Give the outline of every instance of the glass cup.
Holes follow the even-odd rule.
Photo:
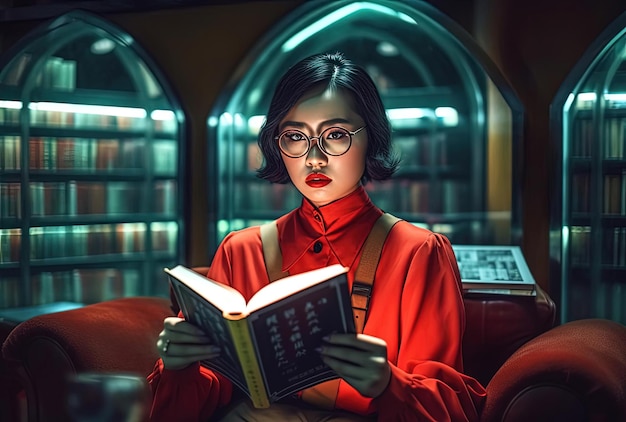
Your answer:
[[[150,392],[145,378],[130,374],[106,373],[81,373],[68,378],[67,399],[68,412],[73,421],[78,422],[141,422],[148,421]]]

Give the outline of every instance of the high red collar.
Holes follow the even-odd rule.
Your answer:
[[[301,206],[278,220],[278,228],[283,260],[283,271],[288,271],[312,249],[314,244],[321,238],[325,238],[331,250],[341,265],[351,267],[373,225],[383,212],[372,203],[364,188],[360,186],[352,193],[336,201],[318,208],[306,199],[303,199]]]

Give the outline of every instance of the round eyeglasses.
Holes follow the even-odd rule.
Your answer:
[[[319,147],[325,154],[333,156],[339,156],[344,154],[350,149],[352,141],[352,136],[358,133],[367,126],[364,126],[352,132],[344,128],[340,127],[331,127],[324,130],[319,136],[311,137],[298,130],[292,129],[288,129],[282,132],[279,136],[275,137],[282,152],[287,156],[293,158],[298,158],[307,154],[310,150],[312,146],[312,140],[317,138],[317,143]]]

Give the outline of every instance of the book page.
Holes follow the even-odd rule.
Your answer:
[[[199,295],[211,303],[222,311],[224,315],[230,314],[245,313],[246,305],[245,300],[241,294],[235,289],[229,286],[207,278],[188,268],[179,265],[172,269],[165,269],[165,272],[193,290]]]
[[[249,314],[260,308],[270,303],[278,301],[291,295],[299,291],[347,272],[348,268],[337,264],[295,275],[289,276],[273,282],[259,290],[248,302],[247,308]]]
[[[322,361],[319,352],[315,350],[322,345],[324,336],[334,333],[354,333],[355,331],[346,274],[342,273],[325,283],[319,283],[294,294],[282,301],[272,303],[250,314],[248,319],[255,344],[257,345],[257,359],[261,364],[262,372],[271,402],[275,400],[328,379],[336,378],[337,374]]]

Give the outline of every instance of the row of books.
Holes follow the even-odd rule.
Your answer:
[[[459,154],[459,151],[449,151],[452,147],[452,143],[446,132],[435,132],[410,136],[399,135],[393,137],[393,142],[394,146],[402,158],[401,166],[445,166],[449,165],[452,154]],[[469,149],[469,142],[467,144]]]
[[[621,174],[608,174],[604,176],[604,212],[607,214],[615,214],[626,215],[626,167]]]
[[[31,216],[48,216],[111,215],[141,213],[164,215],[175,215],[177,204],[177,186],[175,180],[156,180],[150,187],[153,198],[152,205],[146,203],[145,199],[146,189],[142,183],[132,182],[82,182],[78,181],[56,182],[30,182],[29,187],[29,193]],[[22,198],[22,184],[15,182],[0,183],[0,217],[22,218],[23,214],[21,202]]]
[[[13,218],[22,218],[21,190],[21,184],[17,183],[0,183],[0,218],[4,217]]]
[[[242,211],[249,210],[253,210],[256,212],[268,212],[294,209],[301,204],[302,198],[300,194],[294,186],[290,184],[272,184],[262,180],[235,181],[234,191],[226,193],[232,196],[234,208]]]
[[[622,267],[626,269],[626,227],[609,227],[603,229],[602,238],[603,243],[602,248],[602,264],[612,266]],[[587,226],[572,226],[570,229],[570,258],[573,264],[588,265],[591,261],[593,244],[592,231],[591,227]]]
[[[7,125],[20,125],[20,120],[21,108],[8,108],[0,107],[0,124]]]
[[[611,228],[605,228],[603,236],[604,245],[603,258],[603,264],[617,266],[626,268],[626,227],[613,227]]]
[[[601,144],[596,143],[598,137],[595,127],[595,121],[591,119],[581,119],[575,120],[574,124],[571,151],[571,156],[576,157],[588,158],[595,155],[594,148],[600,145],[602,149],[602,157],[606,159],[626,159],[626,118],[605,118],[604,123]]]
[[[0,171],[5,170],[17,170],[21,169],[21,137],[17,136],[0,136]]]
[[[84,257],[97,255],[141,253],[147,251],[146,238],[146,231],[150,230],[152,246],[151,250],[171,254],[176,254],[178,235],[178,224],[174,222],[156,222],[148,224],[142,223],[128,223],[37,227],[31,227],[29,231],[30,247],[30,259],[39,260],[53,258]],[[21,229],[0,229],[0,263],[19,262],[21,251],[22,234]]]
[[[122,170],[144,170],[148,164],[146,160],[148,144],[145,139],[123,139],[71,138],[39,137],[31,137],[28,141],[28,161],[30,170],[71,170],[95,172],[106,172]],[[158,139],[150,142],[149,146],[152,150],[154,173],[160,175],[175,175],[177,168],[177,145],[175,141]],[[22,145],[20,136],[5,136],[0,138],[0,170],[19,170],[21,166]]]
[[[387,181],[370,183],[365,186],[373,202],[382,209],[392,209],[399,213],[449,213],[472,212],[472,205],[470,194],[469,182],[467,179],[461,180],[439,180],[435,182],[428,180],[417,180],[396,179]]]
[[[603,177],[603,189],[602,194],[603,198],[602,207],[603,214],[611,214],[626,215],[626,169],[620,174],[605,174]],[[573,212],[586,213],[590,212],[592,200],[591,195],[591,174],[587,172],[577,172],[572,174],[571,181],[571,208]]]
[[[68,271],[34,273],[31,277],[30,305],[40,305],[58,302],[72,302],[86,304],[95,303],[121,297],[137,296],[143,294],[139,269],[120,269],[107,268],[103,269],[75,269]],[[19,295],[19,277],[3,277],[0,281],[0,308],[13,308],[21,305]]]
[[[445,180],[440,182],[440,187],[436,188],[432,182],[426,180],[422,181],[415,181],[399,179],[389,181],[368,183],[365,187],[373,202],[383,209],[392,209],[399,213],[451,213],[472,212],[470,193],[467,181]],[[262,181],[251,181],[235,181],[235,188],[232,193],[235,209],[244,210],[254,210],[260,212],[268,212],[293,209],[300,205],[302,198],[298,191],[291,185],[272,184]]]
[[[626,324],[626,284],[621,280],[603,280],[597,284],[590,284],[588,278],[577,279],[571,279],[568,311],[571,320],[582,319],[591,317],[596,318],[603,318]]]
[[[51,56],[46,59],[40,72],[37,76],[35,83],[36,86],[49,89],[68,91],[74,91],[76,84],[76,61],[62,58],[62,57]]]

